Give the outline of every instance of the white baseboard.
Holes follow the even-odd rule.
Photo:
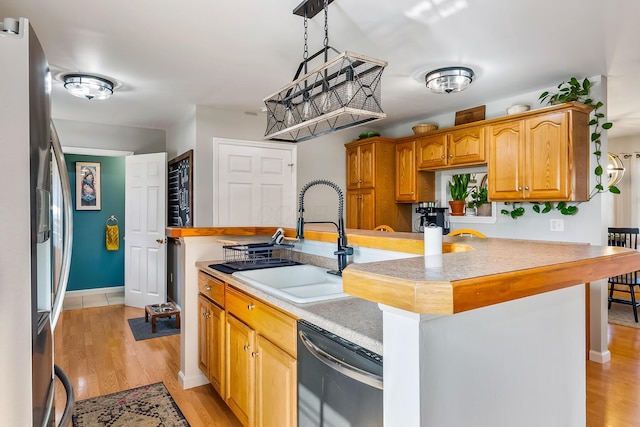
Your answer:
[[[117,286],[113,287],[97,288],[92,289],[80,290],[68,291],[65,293],[65,297],[75,297],[93,295],[100,294],[113,293],[117,293],[124,292],[124,286]]]
[[[589,360],[602,364],[609,362],[611,359],[611,354],[608,350],[604,352],[599,352],[594,350],[590,350],[589,353]]]
[[[188,379],[181,370],[178,374],[179,376],[179,383],[183,389],[189,389],[195,387],[201,386],[209,383],[209,382],[205,375],[201,373],[194,375],[190,376]]]

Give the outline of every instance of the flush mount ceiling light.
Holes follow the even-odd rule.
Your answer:
[[[113,92],[114,83],[104,78],[87,74],[68,74],[63,77],[64,87],[74,96],[91,100],[96,99],[101,100],[109,98]]]
[[[426,86],[434,93],[447,93],[459,92],[466,89],[471,83],[474,77],[474,73],[472,69],[465,67],[447,67],[443,68],[437,69],[426,74],[425,78]]]
[[[387,118],[381,107],[381,75],[388,62],[345,51],[341,53],[328,45],[328,4],[334,0],[305,0],[292,13],[304,17],[304,55],[292,82],[277,92],[264,99],[267,112],[267,127],[264,138],[291,142],[301,142],[331,132]],[[307,44],[307,19],[312,18],[324,9],[325,21],[324,47],[309,58]],[[308,72],[308,63],[323,54],[324,63]],[[328,58],[329,50],[337,54],[332,60]]]

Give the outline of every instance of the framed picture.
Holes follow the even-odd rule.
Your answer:
[[[82,162],[76,162],[76,210],[101,210],[101,193],[100,170],[100,163]]]

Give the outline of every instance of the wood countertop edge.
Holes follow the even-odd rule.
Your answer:
[[[640,252],[622,252],[589,259],[486,276],[482,276],[450,282],[432,282],[407,280],[396,277],[349,269],[343,271],[343,282],[344,292],[360,298],[421,314],[453,314],[484,307],[594,281],[603,279],[636,269],[640,263]]]

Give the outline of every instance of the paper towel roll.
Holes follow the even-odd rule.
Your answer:
[[[431,226],[424,227],[424,255],[427,256],[441,254],[442,252],[442,227]]]

